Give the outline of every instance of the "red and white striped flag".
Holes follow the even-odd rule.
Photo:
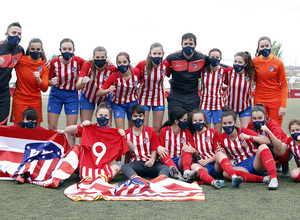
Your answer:
[[[50,178],[53,170],[59,165],[61,157],[69,150],[69,146],[65,136],[55,131],[43,130],[37,130],[22,128],[4,126],[0,126],[0,179],[5,180],[14,180],[17,175],[25,173],[29,174],[28,181],[44,181]]]
[[[195,183],[191,184],[169,178],[163,175],[149,181],[138,176],[133,177],[118,185],[112,185],[106,182],[101,178],[91,181],[88,179],[84,181],[79,185],[75,184],[65,189],[65,195],[74,201],[92,201],[103,198],[105,200],[117,200],[122,201],[145,200],[168,201],[205,201],[205,196],[203,193],[202,188]]]

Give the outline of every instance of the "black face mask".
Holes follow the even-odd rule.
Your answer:
[[[34,129],[37,125],[37,122],[30,121],[28,122],[22,122],[24,128]]]
[[[94,62],[95,64],[98,68],[102,68],[106,63],[106,59],[95,59]]]

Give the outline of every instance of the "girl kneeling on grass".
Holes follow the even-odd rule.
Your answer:
[[[291,134],[291,137],[289,137],[287,143],[288,143],[288,147],[291,153],[295,156],[295,159],[297,166],[298,167],[291,171],[290,175],[295,181],[300,182],[300,119],[294,119],[290,121],[288,126]]]
[[[217,146],[219,139],[219,134],[216,130],[209,127],[207,122],[207,118],[205,112],[199,109],[194,109],[189,115],[189,129],[193,135],[194,140],[196,148],[197,149],[195,153],[197,157],[197,163],[193,163],[190,169],[198,171],[198,178],[211,185],[218,189],[222,187],[225,187],[224,180],[216,180],[213,178],[223,178],[222,171],[221,169],[218,169],[219,172],[216,171],[215,164],[215,150]]]
[[[220,145],[217,149],[216,159],[218,163],[226,173],[223,173],[224,177],[233,179],[239,178],[236,185],[233,180],[233,186],[238,186],[243,181],[242,176],[246,182],[262,182],[266,183],[270,182],[268,186],[269,189],[277,189],[278,185],[276,166],[271,152],[267,145],[270,144],[270,140],[266,137],[259,135],[255,132],[249,129],[236,127],[236,114],[227,106],[225,106],[221,117],[223,129],[225,132],[220,135]],[[270,177],[257,176],[264,174],[265,170],[269,173]],[[236,166],[233,168],[229,159],[229,157]],[[260,145],[259,146],[255,146],[254,142]],[[239,175],[239,177],[235,176]]]
[[[43,130],[48,130],[38,125],[38,114],[36,110],[31,108],[27,108],[27,109],[23,111],[22,116],[22,120],[17,124],[10,126],[13,127],[17,127],[30,129]],[[19,175],[18,175],[16,179],[17,182],[23,184],[26,180],[28,176],[28,173],[23,173]],[[58,130],[59,133],[62,134],[65,132],[62,130]]]
[[[188,115],[186,110],[180,107],[176,107],[169,111],[169,120],[164,123],[159,133],[159,145],[157,151],[164,164],[170,167],[170,176],[177,179],[189,182],[194,179],[197,175],[197,171],[190,171],[192,160],[192,154],[196,152],[195,146],[191,132],[187,129],[188,121]],[[184,171],[182,179],[181,170]]]
[[[284,132],[275,120],[271,120],[267,118],[266,111],[263,104],[258,103],[252,110],[251,115],[251,120],[253,120],[248,124],[248,128],[254,131],[263,136],[268,137],[271,142],[268,146],[273,154],[275,159],[279,161],[282,166],[282,177],[287,178],[289,177],[289,164],[290,154],[288,150],[287,143],[288,136]]]
[[[108,129],[113,129],[107,124],[110,124],[112,113],[111,109],[106,106],[108,105],[104,102],[102,102],[98,107],[95,113],[95,116],[97,123],[93,124],[90,120],[86,120],[81,124],[77,125],[73,125],[66,127],[65,132],[69,134],[76,135],[76,137],[82,137],[83,127],[84,126],[91,126],[93,125],[107,130]],[[102,166],[95,170],[99,173],[94,174],[96,179],[99,176],[103,175],[106,177],[106,181],[108,182],[112,180],[118,173],[121,169],[121,167],[117,164],[99,164]],[[80,177],[83,179],[87,177],[91,173],[84,173],[84,170],[80,170]],[[112,137],[106,137],[109,138],[114,138]],[[89,176],[92,178],[94,177]],[[120,128],[119,131],[120,133]]]

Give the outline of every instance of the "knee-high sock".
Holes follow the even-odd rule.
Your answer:
[[[300,173],[299,173],[295,180],[295,181],[300,182]]]
[[[204,182],[209,184],[212,185],[212,183],[215,179],[211,176],[204,170],[200,168],[198,170],[199,175],[198,173],[198,177],[199,179],[204,181]]]
[[[188,152],[182,151],[181,153],[182,157],[183,171],[190,170],[192,161],[192,154]]]
[[[289,167],[289,163],[290,155],[288,151],[286,151],[285,154],[284,154],[281,156],[276,156],[276,157],[280,163],[281,163],[283,168],[285,168]]]
[[[161,158],[164,164],[168,166],[169,167],[173,166],[177,168],[176,164],[174,162],[170,156],[168,155],[166,156],[162,158]]]
[[[229,159],[228,158],[224,158],[220,163],[220,165],[225,172],[230,176],[231,179],[233,175],[236,175],[236,173],[232,166],[232,165]]]
[[[243,171],[235,170],[236,174],[237,175],[242,177],[245,183],[246,182],[263,182],[263,178],[264,177],[253,174],[248,173]]]
[[[270,152],[269,148],[264,148],[260,153],[261,158],[264,165],[271,178],[277,178],[277,172],[275,162],[272,155],[271,150]]]

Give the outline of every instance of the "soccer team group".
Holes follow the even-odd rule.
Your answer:
[[[94,48],[93,59],[88,61],[74,54],[74,42],[67,37],[60,42],[60,55],[47,63],[42,41],[37,38],[31,39],[25,53],[19,43],[22,36],[22,27],[16,22],[8,26],[5,40],[0,43],[0,125],[7,125],[10,109],[9,83],[12,69],[16,70],[17,80],[13,98],[10,120],[17,127],[36,129],[45,129],[39,125],[43,121],[41,91],[46,91],[51,86],[47,107],[48,129],[57,130],[60,113],[63,106],[66,116],[66,130],[57,132],[66,132],[70,146],[74,146],[76,137],[81,137],[84,126],[92,126],[96,128],[115,129],[111,127],[113,117],[118,133],[125,138],[128,147],[123,166],[119,155],[114,164],[107,164],[104,170],[99,167],[99,176],[104,174],[108,182],[121,171],[128,179],[134,175],[153,177],[164,175],[188,182],[198,179],[218,189],[225,186],[224,177],[230,179],[233,187],[239,187],[242,182],[260,182],[268,184],[268,189],[278,189],[277,169],[282,169],[281,176],[300,182],[300,119],[294,119],[289,122],[289,135],[285,134],[281,127],[283,117],[286,113],[287,89],[286,75],[283,63],[271,53],[272,45],[268,37],[260,37],[254,60],[248,52],[237,52],[234,56],[233,68],[221,64],[222,52],[216,48],[209,51],[208,56],[196,51],[197,40],[195,35],[191,33],[184,34],[181,41],[182,49],[164,58],[163,46],[159,43],[152,43],[146,60],[139,62],[135,68],[131,68],[130,57],[126,52],[118,53],[115,66],[107,57],[107,50],[101,46]],[[168,97],[168,120],[163,122],[165,107],[165,93],[163,84],[165,76],[170,77],[171,88]],[[293,155],[298,168],[289,171],[289,161]],[[26,175],[19,175],[16,180],[22,183],[26,180]],[[254,106],[251,99],[253,83],[255,83]],[[129,128],[125,130],[125,118],[127,114]],[[152,108],[152,127],[150,127],[149,114]],[[81,123],[76,125],[79,112]],[[92,124],[93,116],[98,123]],[[237,116],[239,120],[240,127],[237,127]],[[201,78],[199,91],[199,78]]]

